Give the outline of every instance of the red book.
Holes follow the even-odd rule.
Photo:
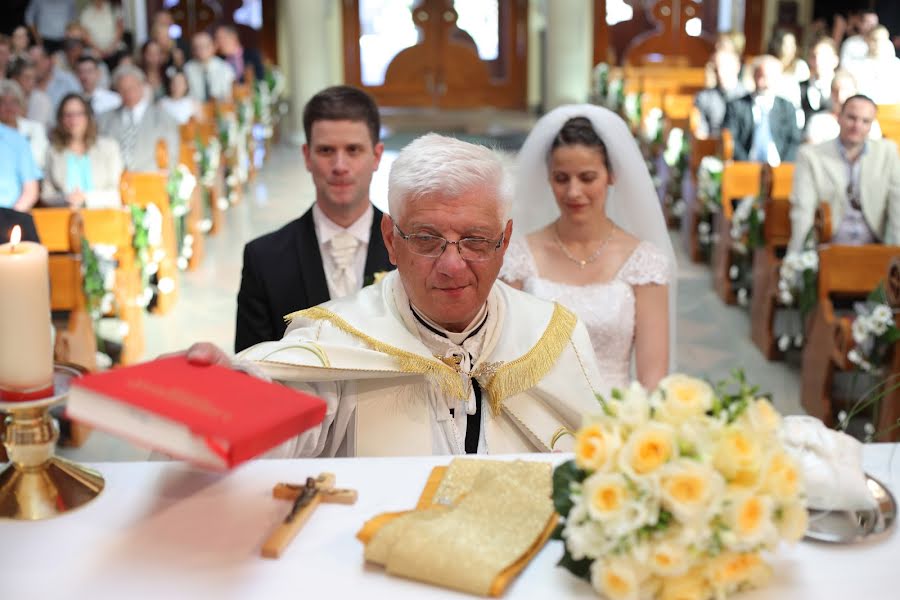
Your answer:
[[[322,423],[327,405],[323,400],[278,384],[269,383],[241,372],[218,366],[200,366],[189,363],[183,355],[84,376],[74,381],[69,392],[66,412],[69,417],[172,456],[214,469],[228,469]]]

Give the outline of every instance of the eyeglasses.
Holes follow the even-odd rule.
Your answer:
[[[471,237],[463,238],[457,241],[451,241],[439,236],[427,234],[406,234],[394,223],[395,227],[401,238],[405,240],[411,252],[418,255],[433,258],[440,257],[448,245],[456,245],[461,258],[468,262],[481,262],[491,259],[502,244],[505,238],[505,232],[496,240],[477,237]]]

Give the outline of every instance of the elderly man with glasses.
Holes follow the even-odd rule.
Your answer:
[[[559,432],[579,427],[583,413],[598,409],[594,393],[601,385],[585,327],[567,309],[523,293],[496,280],[513,229],[507,213],[511,192],[500,158],[487,148],[430,133],[414,141],[399,154],[389,176],[390,216],[384,215],[380,226],[395,271],[356,294],[295,313],[282,341],[260,343],[239,354],[236,363],[326,399],[328,408],[324,423],[275,449],[274,456],[374,456],[551,451]],[[196,362],[232,363],[224,353],[209,344],[196,344],[187,354]]]

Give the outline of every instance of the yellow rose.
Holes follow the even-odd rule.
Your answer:
[[[771,540],[775,532],[774,527],[771,500],[766,496],[751,494],[741,494],[733,497],[730,507],[727,513],[727,521],[732,531],[736,535],[740,546],[745,547],[751,547]]]
[[[661,477],[661,491],[662,505],[680,521],[686,523],[706,517],[708,509],[712,502],[720,497],[724,489],[724,481],[719,473],[699,462],[683,459],[664,466]]]
[[[750,402],[744,413],[741,417],[741,422],[748,424],[754,430],[765,433],[771,433],[777,431],[781,424],[781,416],[768,400],[764,398],[759,398]]]
[[[789,500],[797,497],[801,488],[801,476],[794,462],[786,453],[779,451],[771,455],[764,479],[762,489],[770,493],[776,498],[783,501]]]
[[[675,424],[679,424],[691,418],[702,415],[711,408],[714,398],[714,392],[711,386],[702,380],[676,373],[665,378],[659,383],[659,388],[663,393],[662,403],[658,410],[659,417],[664,421]]]
[[[587,504],[588,511],[592,518],[600,521],[604,521],[616,518],[622,514],[631,499],[628,492],[627,483],[623,475],[616,473],[596,473],[583,481],[582,494]]]
[[[629,437],[620,456],[621,466],[627,473],[639,476],[647,475],[655,472],[676,455],[676,445],[674,431],[666,425],[657,423],[651,423],[634,431]]]
[[[793,502],[782,507],[780,513],[777,525],[780,535],[787,541],[792,543],[800,540],[804,536],[808,526],[808,513],[804,505],[800,502]]]
[[[632,562],[626,559],[614,559],[610,560],[596,560],[591,567],[591,581],[594,588],[610,600],[635,600],[639,597],[640,585],[640,580]]]
[[[583,427],[576,433],[575,448],[575,460],[578,467],[587,470],[603,470],[609,465],[619,447],[620,442],[617,434],[611,432],[600,424],[594,423]]]
[[[762,560],[758,553],[723,553],[711,560],[708,569],[708,576],[715,589],[723,591],[727,593],[733,591],[743,584],[760,585],[769,577],[769,568]]]
[[[705,600],[712,596],[712,590],[702,570],[697,567],[685,574],[679,576],[664,578],[660,596],[660,600]]]
[[[668,577],[680,575],[684,574],[690,566],[690,561],[687,550],[683,545],[670,540],[665,540],[653,545],[649,553],[647,564],[653,572],[659,575]]]
[[[746,487],[751,487],[757,484],[763,456],[763,450],[759,441],[753,433],[736,427],[728,427],[723,432],[716,446],[714,461],[715,466],[729,482],[735,485]]]

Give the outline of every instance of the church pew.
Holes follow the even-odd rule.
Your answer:
[[[91,245],[103,244],[115,247],[116,260],[115,309],[114,315],[124,323],[127,329],[123,337],[120,364],[126,365],[138,362],[143,356],[145,346],[144,333],[144,308],[137,302],[140,291],[140,275],[136,261],[133,243],[133,227],[130,212],[120,209],[81,209],[80,212],[84,225],[85,236]]]
[[[96,337],[85,294],[82,272],[82,240],[84,236],[84,224],[80,213],[64,208],[36,208],[31,211],[41,242],[48,250],[48,264],[50,276],[51,311],[68,313],[64,322],[56,326],[57,333],[54,348],[54,361],[73,364],[90,371],[96,370]]]
[[[900,345],[895,345],[888,378],[892,384],[889,388],[898,387],[888,393],[883,399],[879,408],[876,431],[883,432],[876,441],[887,442],[895,442],[900,441],[900,430],[897,426],[900,421],[900,382]],[[885,286],[885,290],[888,302],[895,312],[895,323],[900,328],[900,316],[897,312],[900,307],[900,255],[893,258],[889,266]]]
[[[735,304],[737,299],[729,272],[732,265],[732,240],[730,234],[735,201],[747,196],[758,196],[760,192],[761,164],[756,162],[732,161],[725,164],[722,175],[721,194],[721,209],[713,218],[713,230],[717,235],[713,241],[712,256],[713,282],[715,290],[725,304]]]
[[[177,298],[177,290],[178,272],[176,260],[178,255],[174,224],[167,188],[168,176],[166,170],[157,172],[127,172],[123,174],[120,184],[120,193],[124,206],[135,205],[145,210],[150,204],[154,204],[162,216],[161,242],[158,247],[151,245],[149,251],[151,255],[161,250],[156,276],[159,283],[171,279],[172,285],[170,290],[161,285],[157,292],[155,305],[152,310],[156,313],[165,314],[172,309]]]
[[[699,238],[698,223],[701,218],[701,208],[697,197],[698,185],[698,172],[700,163],[705,156],[712,156],[717,153],[720,142],[717,138],[704,139],[697,135],[697,129],[699,122],[699,112],[696,107],[692,107],[688,116],[690,129],[689,144],[689,171],[688,190],[685,195],[686,203],[685,214],[682,219],[682,237],[685,243],[688,255],[693,262],[701,262],[704,256]]]
[[[201,196],[206,204],[207,208],[203,209],[203,201],[199,207],[202,222],[203,216],[208,210],[210,223],[209,228],[206,232],[210,235],[218,234],[224,223],[224,212],[222,204],[224,200],[222,196],[224,184],[224,168],[221,161],[211,181],[204,181],[201,176],[199,161],[197,165],[197,178]],[[192,157],[201,151],[198,144],[208,147],[213,141],[218,139],[218,133],[215,121],[205,117],[199,121],[192,119],[180,127],[180,135],[182,143],[187,143],[193,146]]]
[[[778,295],[779,272],[783,256],[790,240],[791,232],[789,195],[791,190],[794,170],[794,163],[785,163],[774,168],[764,167],[764,172],[768,170],[768,190],[764,204],[765,218],[763,225],[764,246],[754,249],[752,279],[752,292],[750,308],[751,326],[751,339],[767,360],[774,360],[782,357],[782,352],[778,349],[774,326],[775,313],[779,304]]]
[[[806,340],[802,353],[801,388],[801,401],[804,408],[809,414],[821,419],[829,426],[834,424],[835,413],[832,396],[833,377],[837,371],[849,371],[854,367],[847,357],[848,353],[855,346],[851,330],[853,317],[837,314],[834,303],[837,299],[846,302],[858,299],[865,299],[886,276],[892,260],[900,254],[900,247],[881,245],[848,246],[838,245],[824,245],[819,248],[818,301],[807,325]]]
[[[202,223],[204,217],[203,194],[200,179],[199,166],[195,157],[196,146],[193,140],[186,140],[182,134],[179,145],[179,164],[184,166],[193,175],[197,182],[191,195],[189,211],[185,217],[185,223],[186,233],[192,236],[192,253],[188,261],[188,270],[196,270],[202,262],[204,253],[205,240]]]

